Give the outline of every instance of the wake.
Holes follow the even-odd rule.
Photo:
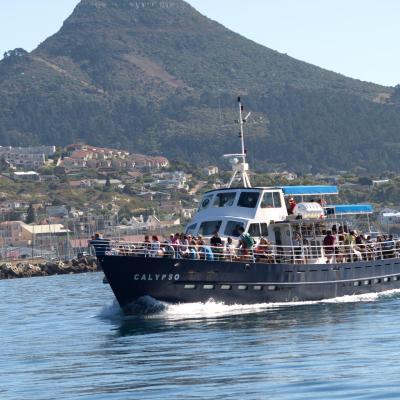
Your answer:
[[[198,302],[194,303],[171,304],[159,301],[149,296],[144,296],[129,306],[128,314],[132,316],[141,316],[145,318],[164,318],[168,320],[202,319],[223,317],[247,314],[255,314],[270,310],[282,308],[303,306],[307,305],[334,304],[338,304],[364,302],[372,302],[377,301],[383,298],[392,297],[400,294],[400,289],[395,289],[383,292],[345,296],[329,299],[317,301],[306,301],[275,303],[264,303],[245,305],[237,304],[231,305],[227,305],[222,302],[217,302],[211,299],[205,303]],[[116,300],[111,304],[104,306],[99,313],[99,317],[107,319],[120,319],[125,317]]]

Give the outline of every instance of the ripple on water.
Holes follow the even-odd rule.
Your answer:
[[[0,282],[0,289],[3,300],[0,304],[0,338],[2,342],[0,349],[0,399],[12,400],[24,398],[37,399],[67,398],[72,399],[197,399],[202,398],[225,399],[311,399],[359,398],[364,399],[386,399],[399,397],[400,387],[398,383],[400,354],[398,343],[400,339],[398,308],[400,303],[399,292],[351,296],[320,302],[244,305],[229,306],[215,302],[172,305],[146,299],[143,308],[135,315],[127,317],[122,314],[108,285],[102,285],[102,274],[86,274]]]

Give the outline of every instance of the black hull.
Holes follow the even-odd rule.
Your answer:
[[[178,259],[137,257],[133,256],[102,256],[99,260],[108,281],[120,305],[125,310],[130,303],[144,296],[150,296],[158,300],[172,303],[205,302],[211,299],[229,304],[251,304],[273,302],[316,301],[348,295],[354,295],[385,291],[400,288],[400,259],[396,258],[337,264],[274,264]]]

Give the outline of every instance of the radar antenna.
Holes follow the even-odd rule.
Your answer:
[[[241,179],[245,188],[250,188],[251,185],[248,174],[249,166],[246,162],[247,151],[244,146],[244,125],[247,121],[251,114],[250,111],[244,118],[243,115],[244,108],[241,102],[241,98],[238,96],[239,114],[239,120],[235,120],[235,123],[239,124],[240,128],[239,137],[241,140],[241,153],[237,154],[226,154],[222,157],[228,158],[232,166],[232,170],[233,174],[227,186],[229,189],[238,175],[240,179]]]

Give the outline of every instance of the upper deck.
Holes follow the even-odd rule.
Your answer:
[[[201,201],[197,212],[188,226],[187,231],[188,233],[206,236],[211,236],[215,230],[219,231],[221,236],[238,236],[237,229],[241,226],[256,236],[261,236],[267,234],[268,226],[290,220],[295,217],[301,218],[301,215],[289,216],[285,197],[295,197],[300,203],[313,196],[313,201],[323,199],[327,196],[338,195],[338,190],[336,186],[316,186],[280,186],[272,187],[236,188],[232,187],[212,190],[205,193]],[[335,205],[323,207],[316,203],[308,203],[308,209],[313,209],[316,218],[335,217],[346,214],[372,213],[372,207],[367,205]],[[302,217],[308,218],[308,214]]]

